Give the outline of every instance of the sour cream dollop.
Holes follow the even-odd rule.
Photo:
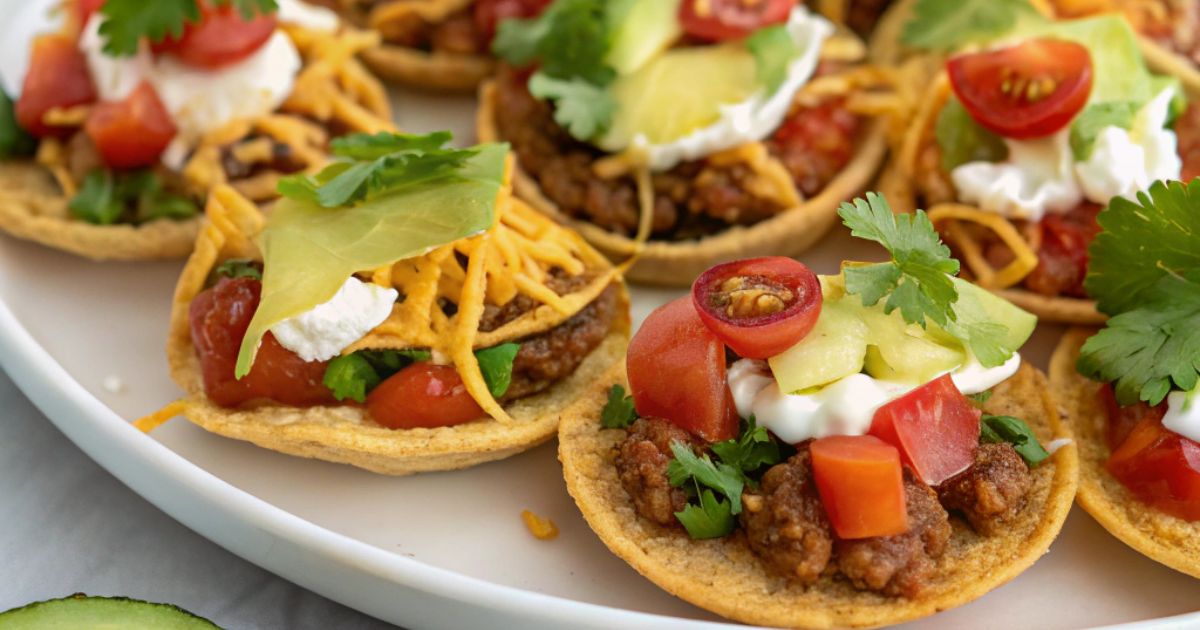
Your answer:
[[[1182,436],[1194,441],[1200,442],[1200,402],[1197,398],[1200,394],[1200,386],[1190,392],[1174,391],[1169,394],[1167,398],[1168,407],[1162,421],[1164,427]]]
[[[333,358],[387,319],[399,294],[397,290],[363,282],[351,276],[330,300],[306,312],[283,321],[271,327],[270,331],[282,346],[294,352],[306,361],[324,361]]]
[[[862,373],[852,374],[827,385],[812,393],[792,394],[782,392],[765,361],[742,359],[729,366],[727,379],[739,416],[746,418],[753,416],[757,424],[766,428],[786,442],[795,444],[805,440],[835,435],[861,435],[867,432],[876,411],[886,403],[902,396],[920,385],[879,380]],[[963,394],[974,394],[992,388],[1015,374],[1021,363],[1020,355],[1015,353],[1005,364],[991,368],[984,367],[972,356],[961,366],[951,373],[951,378]]]
[[[1182,163],[1177,152],[1177,139],[1174,131],[1165,128],[1175,87],[1166,87],[1137,112],[1130,130],[1111,125],[1101,129],[1088,160],[1076,162],[1069,143],[1070,127],[1045,138],[1026,140],[1004,139],[1010,154],[1005,162],[971,162],[952,169],[951,178],[963,200],[991,212],[1015,219],[1040,220],[1046,213],[1066,213],[1085,199],[1104,205],[1117,196],[1132,198],[1155,180],[1180,178]]]
[[[236,119],[257,117],[274,111],[288,98],[302,63],[299,53],[286,34],[277,30],[262,47],[244,60],[216,70],[194,68],[167,54],[156,58],[146,49],[131,57],[111,57],[103,52],[103,38],[99,35],[100,16],[93,16],[85,27],[79,45],[87,60],[100,98],[106,101],[124,100],[144,79],[153,86],[178,129],[178,133],[163,155],[163,163],[176,170],[181,169],[189,149],[199,137]]]

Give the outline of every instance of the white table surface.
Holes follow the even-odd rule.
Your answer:
[[[4,372],[0,370],[0,585],[0,610],[79,592],[173,603],[229,629],[319,628],[364,629],[394,627],[324,598],[246,562],[181,525],[124,486],[75,447],[21,393]]]

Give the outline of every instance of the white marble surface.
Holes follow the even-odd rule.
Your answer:
[[[98,595],[117,595],[176,604],[229,629],[319,628],[370,629],[394,627],[313,593],[246,562],[181,525],[124,486],[85,455],[53,426],[0,370],[0,582],[0,610],[79,592]]]

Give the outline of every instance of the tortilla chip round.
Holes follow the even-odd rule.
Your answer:
[[[67,205],[68,201],[46,170],[30,161],[0,161],[0,229],[16,237],[95,260],[131,261],[181,258],[190,253],[202,219],[198,217],[182,221],[160,220],[137,226],[127,224],[103,226],[72,219]]]
[[[1050,381],[1056,398],[1063,408],[1066,419],[1076,437],[1080,458],[1080,475],[1077,501],[1092,517],[1114,536],[1135,550],[1158,562],[1183,573],[1200,578],[1200,523],[1192,523],[1161,512],[1140,502],[1118,481],[1107,472],[1105,465],[1110,453],[1105,436],[1107,413],[1098,397],[1100,384],[1079,374],[1074,367],[1082,345],[1095,330],[1086,328],[1070,329],[1062,339],[1051,360]]]
[[[946,552],[939,560],[926,596],[912,600],[856,590],[849,582],[827,576],[807,589],[770,573],[746,543],[742,530],[722,539],[692,540],[682,528],[663,528],[640,517],[620,483],[614,461],[616,446],[625,438],[625,431],[601,428],[598,417],[575,416],[562,422],[559,451],[568,489],[588,523],[610,550],[659,587],[693,604],[736,621],[759,625],[814,628],[879,626],[918,619],[971,601],[1019,575],[1045,553],[1064,523],[1074,498],[1078,461],[1074,446],[1068,443],[1031,472],[1033,483],[1026,508],[1002,536],[980,537],[958,518],[952,519],[953,533]],[[1059,416],[1044,375],[1026,363],[1012,378],[998,386],[985,407],[988,413],[1025,418],[1042,442],[1071,435]]]
[[[838,222],[837,209],[842,202],[863,193],[883,159],[887,147],[885,121],[877,118],[860,136],[853,159],[841,171],[817,196],[805,200],[800,206],[782,211],[773,217],[750,226],[732,226],[716,234],[693,240],[676,242],[652,240],[640,246],[631,238],[605,230],[588,221],[570,218],[542,193],[536,181],[517,166],[514,176],[514,189],[517,195],[538,210],[579,232],[588,242],[615,261],[623,261],[637,254],[637,261],[627,273],[627,277],[641,283],[670,286],[688,286],[699,275],[713,264],[747,257],[771,255],[795,256],[813,245]],[[494,117],[497,90],[490,81],[480,87],[480,105],[477,115],[477,132],[480,142],[500,141]]]

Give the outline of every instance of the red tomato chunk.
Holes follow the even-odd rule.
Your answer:
[[[815,483],[832,526],[840,539],[852,539],[897,535],[907,531],[908,527],[901,461],[897,449],[877,438],[869,436],[836,436],[819,439],[810,444]]]
[[[15,107],[16,118],[21,127],[31,134],[39,137],[54,136],[64,136],[72,132],[72,128],[48,126],[44,121],[46,113],[55,108],[65,108],[94,102],[97,97],[85,57],[78,49],[74,40],[63,35],[41,35],[34,40],[29,66],[23,84],[21,95]]]
[[[1147,406],[1148,412],[1142,411],[1143,418],[1132,430],[1110,457],[1106,465],[1107,470],[1139,500],[1162,512],[1189,521],[1200,521],[1200,444],[1166,429],[1161,422],[1162,414]],[[1110,416],[1110,422],[1124,420]]]
[[[904,461],[924,483],[932,487],[970,467],[979,441],[981,412],[957,388],[949,375],[944,375],[885,405],[875,413],[869,433],[896,447]]]

